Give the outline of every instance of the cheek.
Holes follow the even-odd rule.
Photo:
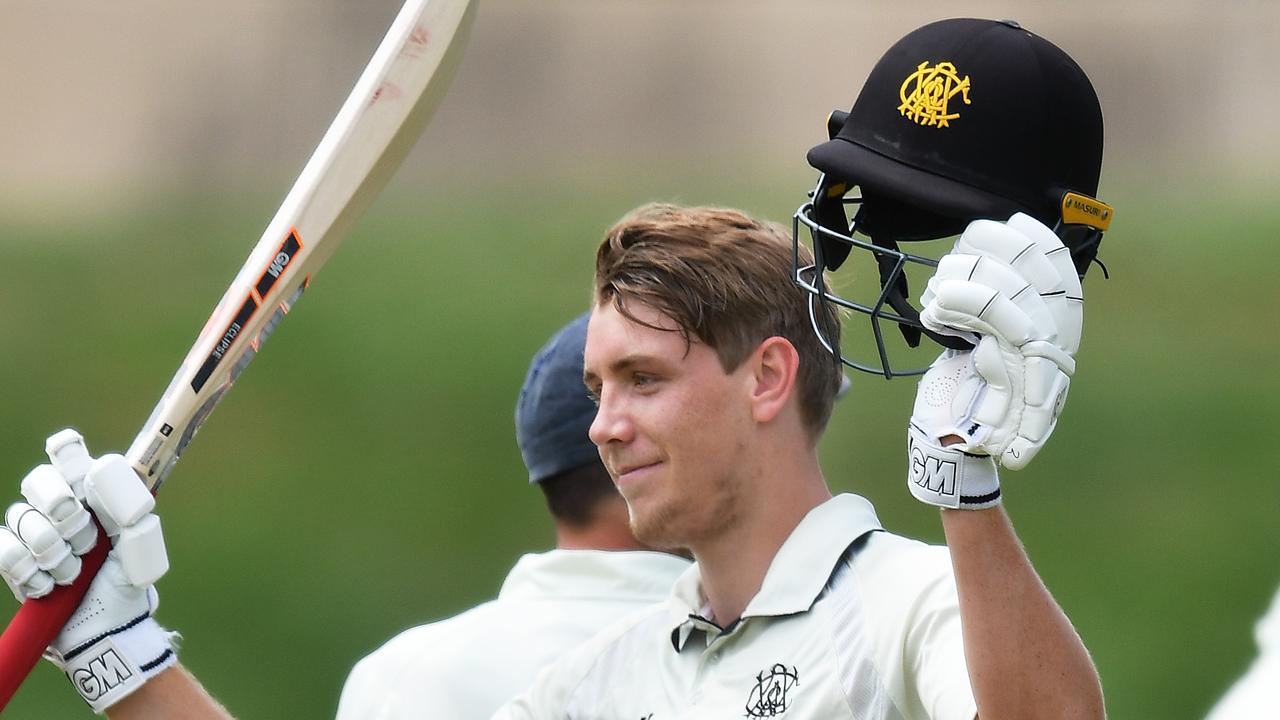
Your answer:
[[[686,455],[695,463],[703,466],[712,462],[722,466],[742,449],[746,429],[751,420],[749,409],[733,402],[731,393],[725,392],[698,392],[683,400],[683,407],[687,409],[678,421],[674,420],[663,428],[668,438],[686,449]]]

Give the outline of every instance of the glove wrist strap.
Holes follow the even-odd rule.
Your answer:
[[[82,644],[62,655],[49,651],[50,658],[63,669],[75,689],[96,713],[101,713],[142,686],[148,679],[177,662],[175,643],[177,634],[163,628],[151,617],[145,615],[112,631]]]
[[[924,433],[913,422],[908,429],[908,486],[912,494],[922,502],[944,508],[973,510],[993,507],[1001,503],[1001,494],[995,462],[991,457],[970,455],[959,450],[944,447],[935,439]]]

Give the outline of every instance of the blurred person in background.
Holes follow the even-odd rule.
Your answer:
[[[343,689],[337,715],[338,720],[416,718],[429,709],[433,716],[444,718],[488,718],[502,703],[526,689],[540,669],[599,629],[637,609],[663,600],[688,562],[672,554],[654,551],[636,540],[629,527],[627,510],[587,433],[597,410],[582,387],[582,362],[588,316],[584,313],[554,335],[532,360],[516,406],[516,437],[531,482],[542,491],[555,526],[556,549],[522,556],[509,573],[496,598],[453,617],[404,631],[355,666]]]

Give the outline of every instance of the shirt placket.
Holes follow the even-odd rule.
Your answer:
[[[715,717],[717,708],[712,705],[717,701],[713,693],[708,692],[708,679],[712,678],[710,683],[714,685],[714,679],[727,645],[740,631],[745,619],[738,621],[725,630],[714,623],[701,617],[691,616],[690,620],[696,631],[702,632],[704,638],[709,638],[699,650],[699,657],[687,705],[687,711],[680,716],[689,719]]]

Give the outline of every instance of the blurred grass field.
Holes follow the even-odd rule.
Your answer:
[[[552,535],[537,491],[527,487],[513,436],[512,408],[528,359],[554,329],[587,305],[593,245],[606,225],[648,198],[736,205],[785,221],[800,198],[794,186],[709,184],[679,195],[622,196],[603,185],[554,185],[496,202],[464,195],[396,191],[378,203],[316,281],[180,462],[160,498],[173,569],[162,582],[160,619],[186,636],[181,658],[234,713],[243,718],[331,718],[345,673],[357,658],[403,627],[448,615],[493,595],[510,564],[522,552],[549,547]],[[1006,475],[1007,505],[1036,564],[1094,653],[1114,718],[1197,718],[1253,655],[1251,627],[1280,579],[1275,547],[1280,496],[1276,373],[1274,234],[1280,211],[1262,197],[1226,188],[1202,204],[1218,208],[1212,216],[1170,213],[1168,199],[1137,185],[1106,196],[1120,211],[1101,253],[1113,279],[1089,274],[1086,335],[1068,410],[1054,440],[1030,470]],[[274,208],[271,195],[172,197],[55,224],[4,216],[0,241],[0,379],[0,474],[15,495],[19,478],[40,459],[45,435],[70,424],[82,430],[94,452],[125,448]],[[891,530],[936,541],[942,538],[936,515],[912,501],[902,486],[903,432],[914,384],[859,375],[821,445],[832,486],[868,495]],[[42,665],[19,693],[8,716],[22,718],[88,717],[60,674]]]

